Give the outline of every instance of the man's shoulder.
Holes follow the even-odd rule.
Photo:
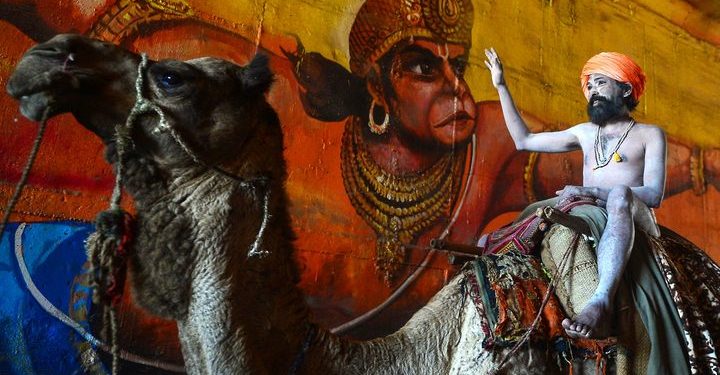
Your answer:
[[[577,135],[581,135],[592,134],[597,131],[597,125],[594,124],[590,122],[582,122],[584,123],[579,123],[567,129]]]
[[[661,127],[657,125],[653,124],[643,123],[636,123],[636,127],[643,133],[648,136],[665,137],[665,133]]]

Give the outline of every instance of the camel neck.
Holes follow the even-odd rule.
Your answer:
[[[227,210],[232,213],[234,207],[243,207],[244,215],[229,215],[225,227],[208,228],[206,223],[197,234],[198,241],[206,243],[201,256],[197,256],[191,279],[190,296],[186,317],[177,320],[186,363],[190,373],[256,373],[259,368],[268,373],[287,373],[307,333],[308,316],[307,309],[299,289],[295,284],[298,272],[293,261],[289,232],[289,221],[282,184],[269,185],[269,202],[265,208],[263,191],[241,189],[228,197]],[[263,221],[267,218],[267,228],[261,232]],[[271,351],[267,346],[270,341],[274,345]]]

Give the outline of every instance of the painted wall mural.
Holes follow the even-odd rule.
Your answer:
[[[587,118],[578,76],[584,60],[602,50],[622,51],[636,59],[648,74],[648,88],[634,115],[640,121],[658,124],[667,132],[669,140],[666,200],[656,212],[659,222],[695,242],[715,259],[720,260],[720,128],[716,126],[720,77],[720,9],[712,0],[599,2],[429,0],[213,1],[185,0],[4,0],[0,5],[0,83],[4,87],[13,68],[27,48],[59,32],[77,32],[148,53],[153,60],[165,57],[184,59],[210,55],[245,64],[257,51],[268,54],[277,77],[269,97],[283,124],[289,172],[288,186],[301,280],[317,322],[359,338],[376,337],[398,328],[459,270],[442,254],[428,250],[430,241],[440,236],[459,244],[474,244],[483,233],[508,222],[529,203],[554,195],[561,186],[582,181],[580,153],[556,155],[517,152],[505,128],[496,94],[483,63],[483,48],[494,46],[503,56],[515,100],[533,129],[564,129]],[[39,288],[56,306],[88,327],[98,324],[83,283],[83,238],[91,231],[94,214],[106,208],[114,181],[99,142],[67,115],[51,120],[39,156],[11,220],[30,223],[22,236],[28,267]],[[97,358],[104,358],[70,330],[43,313],[28,294],[14,255],[19,224],[9,225],[0,244],[0,286],[8,298],[0,301],[0,373],[51,373],[44,356],[59,356],[68,373],[83,366],[89,372],[102,371]],[[120,345],[138,354],[173,364],[182,363],[174,325],[138,310],[127,295],[121,309]],[[0,205],[4,208],[19,178],[38,126],[19,115],[16,102],[0,93]],[[56,342],[58,353],[43,350]],[[350,321],[371,312],[357,324]],[[139,365],[133,371],[151,371]]]

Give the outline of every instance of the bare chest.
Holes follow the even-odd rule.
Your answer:
[[[583,157],[583,185],[588,186],[605,187],[609,188],[617,185],[636,186],[642,186],[645,163],[645,156],[646,152],[645,143],[641,131],[631,132],[624,138],[620,134],[616,135],[598,137],[594,134],[585,138],[582,143]]]

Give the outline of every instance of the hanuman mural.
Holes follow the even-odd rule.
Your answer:
[[[405,258],[403,245],[414,243],[420,235],[440,222],[448,224],[469,174],[465,165],[471,150],[469,144],[475,129],[476,113],[475,103],[463,76],[471,43],[472,19],[472,4],[468,1],[449,0],[445,1],[367,1],[356,16],[350,35],[350,63],[353,81],[362,82],[353,86],[358,90],[347,97],[361,99],[349,107],[358,111],[349,113],[342,142],[342,172],[345,189],[356,211],[376,234],[376,266],[387,282],[392,281]],[[333,98],[333,92],[320,92],[312,86],[307,86],[304,103],[308,112],[320,118],[330,117],[323,111],[338,111],[327,102]],[[304,56],[298,56],[297,73],[302,76],[309,68]],[[325,79],[314,76],[307,84],[312,85]]]
[[[301,43],[296,54],[286,54],[295,63],[297,79],[302,86],[300,93],[306,112],[314,118],[325,121],[336,121],[347,118],[341,147],[342,173],[345,190],[356,212],[376,234],[376,268],[386,281],[391,284],[406,261],[406,249],[428,244],[428,234],[440,235],[451,230],[457,243],[473,244],[491,215],[522,208],[529,203],[554,194],[550,187],[579,180],[580,161],[572,162],[578,173],[567,168],[568,160],[556,155],[531,154],[507,152],[514,147],[506,135],[496,132],[498,126],[503,127],[495,103],[476,103],[464,78],[467,65],[473,27],[473,9],[470,0],[429,0],[419,1],[367,0],[357,13],[349,37],[350,71],[316,53],[306,53]],[[686,147],[672,140],[668,194],[674,194],[691,187],[701,194],[706,183],[702,163],[706,156],[696,149],[688,160],[679,160],[675,149]],[[535,175],[540,168],[551,172],[543,175],[544,182],[537,182]],[[456,224],[454,219],[463,212],[464,222]],[[692,173],[680,175],[680,171],[689,167]],[[483,186],[483,180],[492,181],[493,187]],[[495,180],[503,175],[505,181]]]

